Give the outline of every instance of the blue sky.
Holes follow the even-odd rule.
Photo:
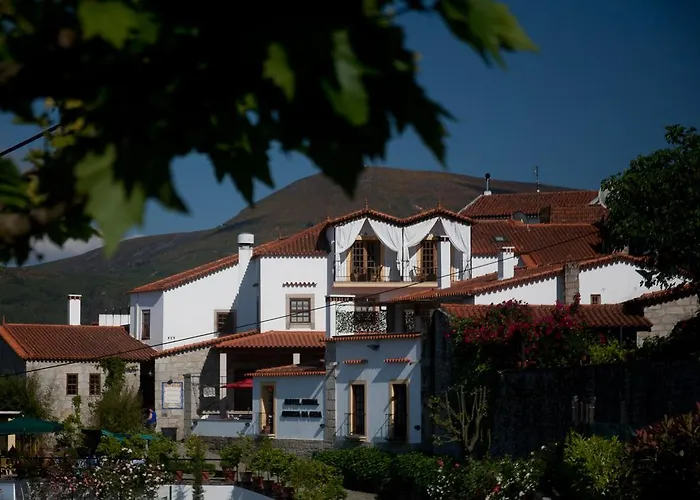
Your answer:
[[[412,15],[402,17],[410,46],[422,54],[420,79],[432,97],[447,107],[460,121],[449,126],[448,161],[450,171],[479,176],[488,171],[497,179],[534,181],[533,166],[539,164],[542,183],[597,190],[601,179],[624,169],[632,158],[663,146],[663,126],[672,123],[700,126],[700,35],[697,31],[700,2],[689,0],[513,0],[507,3],[541,50],[538,54],[509,54],[507,71],[485,66],[475,53],[452,38],[437,18]],[[206,159],[193,156],[177,161],[173,166],[177,184],[191,208],[191,215],[179,215],[166,212],[154,204],[148,207],[145,227],[134,230],[141,235],[210,228],[235,215],[245,204],[229,181],[219,186]],[[411,132],[391,143],[385,165],[420,170],[436,170],[440,168]],[[316,172],[304,158],[275,155],[271,167],[278,188]],[[0,148],[5,148],[33,134],[34,130],[13,125],[8,116],[0,116]],[[255,198],[262,197],[270,191],[260,187]]]

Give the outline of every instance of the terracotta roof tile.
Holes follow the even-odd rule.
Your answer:
[[[697,295],[700,290],[698,286],[691,283],[688,283],[658,291],[646,293],[636,298],[626,301],[625,304],[632,306],[647,307],[670,302],[696,295]]]
[[[476,256],[496,256],[503,246],[513,246],[517,255],[526,255],[538,265],[543,265],[576,260],[588,259],[601,255],[601,248],[602,240],[599,230],[594,225],[588,224],[567,225],[561,224],[525,224],[509,220],[507,221],[487,221],[476,224],[472,227],[472,253]]]
[[[563,224],[580,223],[585,223],[592,224],[600,221],[605,217],[607,210],[601,205],[581,205],[579,206],[549,206],[541,210],[540,215],[540,221],[543,223],[559,223]]]
[[[641,314],[632,313],[626,310],[623,304],[603,304],[599,305],[580,305],[577,314],[580,320],[586,325],[593,328],[630,327],[645,330],[651,329],[652,323]],[[484,318],[487,312],[492,306],[484,305],[442,304],[439,308],[447,314],[459,318],[470,318],[477,319]],[[534,320],[541,319],[551,315],[556,306],[544,305],[529,305]]]
[[[222,335],[218,337],[184,345],[170,348],[158,352],[155,356],[157,358],[170,356],[207,348],[215,347],[224,342],[230,341],[234,339],[240,339],[252,335],[257,334],[258,330],[250,330],[252,331],[241,332],[233,334]]]
[[[467,216],[438,206],[437,208],[429,209],[405,218],[401,218],[380,212],[367,208],[350,213],[331,220],[328,225],[335,225],[344,223],[366,217],[384,221],[398,225],[408,225],[434,217],[444,217],[469,224],[473,224],[473,220]]]
[[[388,358],[384,360],[385,363],[394,364],[407,364],[412,362],[413,361],[409,358]]]
[[[322,362],[309,365],[290,365],[259,369],[245,375],[249,377],[269,377],[292,376],[325,376],[326,372]]]
[[[325,221],[287,237],[283,238],[268,243],[255,249],[253,256],[256,257],[322,257],[327,256],[330,250],[325,235],[325,230],[329,221]]]
[[[0,336],[13,350],[20,357],[25,360],[66,361],[92,361],[114,357],[118,357],[127,361],[146,361],[152,359],[155,353],[151,347],[132,337],[123,327],[109,326],[22,324],[8,324],[0,325]]]
[[[362,341],[385,340],[412,339],[421,337],[421,333],[376,333],[372,334],[358,334],[337,336],[326,339],[326,342]]]
[[[238,338],[231,338],[217,345],[220,348],[295,348],[323,348],[325,339],[325,331],[302,331],[291,330],[287,331],[268,331],[242,337]]]
[[[344,364],[355,365],[364,364],[368,363],[366,359],[350,359],[343,361]]]
[[[574,206],[587,205],[598,196],[598,191],[561,191],[559,192],[522,193],[511,194],[481,195],[459,212],[463,215],[476,219],[493,218],[510,218],[515,212],[521,212],[529,216],[537,216],[543,208],[550,206]]]

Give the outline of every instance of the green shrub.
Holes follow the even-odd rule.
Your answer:
[[[382,487],[379,498],[393,499],[400,498],[409,498],[414,496],[425,498],[429,488],[433,483],[438,471],[438,466],[436,458],[419,452],[412,452],[404,454],[400,454],[393,457],[387,478]]]
[[[570,482],[573,489],[572,496],[591,499],[617,497],[621,494],[621,485],[627,471],[627,459],[624,445],[616,436],[610,439],[599,436],[584,437],[576,433],[571,433],[564,449],[563,460],[563,465],[568,469],[567,474],[570,478]]]
[[[672,493],[675,498],[700,498],[700,403],[697,403],[697,410],[688,414],[671,417],[667,417],[661,422],[639,431],[628,447],[631,464],[631,482],[627,486],[635,492],[639,500],[663,498]]]
[[[222,467],[230,467],[237,468],[241,462],[243,455],[243,448],[239,442],[232,442],[223,447],[220,452],[221,464]]]
[[[594,365],[622,363],[628,359],[632,350],[626,347],[616,339],[608,339],[604,341],[599,341],[595,340],[588,343],[587,349],[590,359],[590,363]]]
[[[392,455],[373,446],[359,446],[353,448],[321,451],[314,455],[315,459],[334,468],[343,476],[345,485],[350,489],[369,492],[378,492],[384,482],[388,478],[393,459]]]
[[[297,459],[291,465],[289,472],[289,479],[291,486],[295,489],[294,498],[297,500],[342,500],[346,498],[347,494],[343,486],[343,479],[334,468],[317,460]]]

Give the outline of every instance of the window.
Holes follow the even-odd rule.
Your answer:
[[[289,322],[292,324],[311,324],[311,298],[289,298]]]
[[[89,395],[93,396],[101,394],[101,374],[97,373],[91,373],[89,376]]]
[[[150,336],[151,316],[150,311],[151,310],[147,309],[142,311],[142,316],[141,339],[143,340],[150,340]]]
[[[66,374],[66,395],[70,396],[74,396],[78,395],[78,380],[79,382],[78,374],[72,373]]]
[[[366,432],[365,428],[366,412],[366,390],[365,385],[362,383],[351,385],[351,412],[349,416],[349,420],[350,430],[349,434],[355,436],[365,436]]]
[[[216,327],[216,332],[222,334],[235,333],[236,329],[235,312],[231,311],[218,311],[215,313]]]
[[[378,240],[359,240],[354,243],[352,248],[351,275],[351,281],[378,281],[381,277],[381,246]]]
[[[430,239],[432,240],[425,240],[421,243],[420,262],[420,274],[424,280],[433,281],[437,280],[437,240]]]
[[[599,294],[591,294],[590,299],[590,304],[594,305],[598,305],[601,304],[601,295]]]
[[[389,438],[399,440],[406,440],[408,436],[408,387],[406,383],[393,383],[391,386],[391,413],[389,416]]]

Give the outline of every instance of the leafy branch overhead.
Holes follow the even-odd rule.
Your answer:
[[[6,0],[0,4],[0,108],[31,124],[48,125],[47,112],[37,112],[36,102],[46,101],[60,117],[62,128],[50,137],[51,152],[35,153],[31,173],[20,174],[16,167],[3,161],[0,183],[0,260],[27,258],[32,237],[48,236],[60,244],[68,237],[89,238],[96,221],[110,251],[129,228],[142,222],[145,203],[152,199],[173,210],[186,211],[186,206],[172,182],[171,161],[195,151],[209,157],[218,181],[230,178],[250,203],[255,180],[272,186],[268,153],[272,147],[303,154],[350,194],[366,161],[383,158],[389,140],[411,126],[440,163],[444,164],[447,110],[429,98],[417,81],[416,54],[406,46],[398,12],[438,13],[450,33],[476,50],[487,61],[503,65],[503,51],[531,51],[536,49],[505,5],[489,0],[386,1],[370,0],[336,3],[330,11],[326,2],[247,3],[237,11],[196,8],[189,4],[156,0],[75,0],[64,2],[25,0]]]

